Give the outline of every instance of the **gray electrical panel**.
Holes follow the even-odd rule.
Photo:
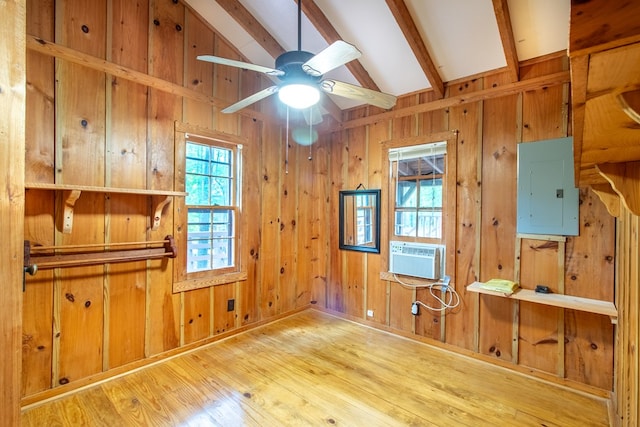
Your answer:
[[[529,234],[562,235],[579,235],[579,191],[574,185],[573,137],[564,138],[518,144],[517,219],[517,232]]]

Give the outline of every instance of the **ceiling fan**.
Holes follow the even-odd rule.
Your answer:
[[[320,91],[367,103],[385,109],[392,108],[396,102],[396,97],[392,95],[357,86],[344,82],[328,78],[323,79],[324,74],[361,56],[361,52],[354,46],[343,41],[336,41],[316,55],[301,49],[301,0],[298,0],[298,50],[285,52],[278,57],[275,62],[275,68],[271,68],[244,62],[208,55],[196,56],[200,60],[254,71],[279,78],[280,83],[262,90],[222,110],[223,113],[234,113],[277,92],[279,99],[288,106],[297,109],[305,109],[314,105],[320,100]]]

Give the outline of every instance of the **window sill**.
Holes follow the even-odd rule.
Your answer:
[[[227,273],[207,278],[203,278],[191,279],[179,282],[174,282],[173,287],[173,293],[187,291],[225,284],[241,281],[245,281],[247,278],[247,272],[234,272],[232,273]]]

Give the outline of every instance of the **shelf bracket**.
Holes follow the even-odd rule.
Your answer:
[[[612,188],[619,196],[624,206],[635,215],[640,215],[640,161],[631,161],[633,162],[597,164],[596,168],[601,175],[610,183]]]
[[[152,197],[153,211],[152,226],[151,230],[156,230],[159,228],[164,207],[171,202],[171,196],[166,195],[157,195]]]
[[[609,183],[605,183],[603,184],[592,184],[591,188],[595,194],[599,197],[602,202],[611,216],[618,217],[620,216],[620,198],[616,192],[613,189]]]
[[[71,233],[73,225],[73,221],[74,207],[76,202],[81,194],[81,190],[66,190],[62,192],[63,200],[62,232],[66,234]]]

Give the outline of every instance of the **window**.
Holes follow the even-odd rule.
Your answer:
[[[434,143],[393,149],[389,149],[389,157],[391,165],[392,181],[395,185],[394,222],[393,232],[395,236],[439,240],[443,239],[443,200],[445,180],[446,156],[446,142]]]
[[[187,273],[192,273],[215,270],[221,272],[237,271],[237,237],[239,210],[239,189],[238,178],[240,174],[240,146],[234,146],[213,141],[200,140],[188,135],[185,152],[185,189],[188,193],[185,202],[187,213]]]

